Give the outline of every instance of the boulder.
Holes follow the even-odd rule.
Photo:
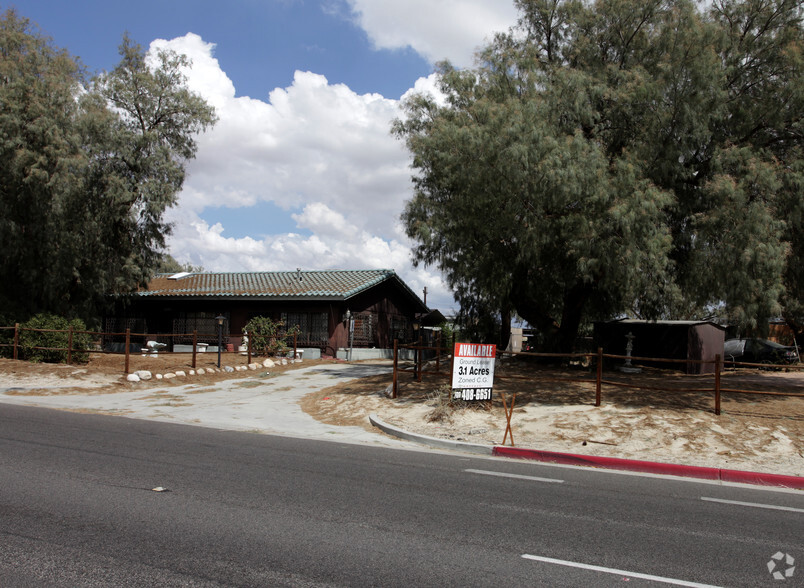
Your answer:
[[[204,375],[206,372],[204,368],[199,368],[196,373],[199,375]]]
[[[137,382],[141,381],[139,376],[135,373],[133,373],[127,375],[126,380],[130,382]]]
[[[146,370],[139,370],[134,373],[141,379],[139,380],[146,381],[152,379],[152,374],[150,371]]]
[[[232,373],[236,370],[230,366],[226,366],[222,369],[227,373]]]
[[[274,367],[275,363],[272,359],[268,358],[263,361],[262,364],[263,367],[270,368]]]
[[[167,380],[176,378],[176,374],[174,373],[165,373],[163,377]]]
[[[180,371],[176,371],[175,374],[178,377],[186,377],[186,372],[182,370],[178,370]]]

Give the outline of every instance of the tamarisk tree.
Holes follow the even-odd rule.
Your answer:
[[[145,282],[163,260],[165,239],[170,230],[163,213],[175,203],[184,181],[185,164],[196,155],[196,135],[216,122],[214,111],[201,97],[187,90],[182,70],[189,65],[187,58],[171,52],[157,52],[152,63],[142,48],[125,36],[120,49],[121,61],[116,68],[89,81],[80,63],[37,31],[29,21],[10,9],[0,20],[0,245],[5,253],[0,259],[0,302],[7,313],[22,316],[42,311],[91,319],[96,318],[109,294],[127,294]]]
[[[414,240],[413,261],[440,267],[465,315],[514,312],[542,331],[553,349],[569,351],[582,324],[625,314],[646,318],[696,318],[721,307],[732,323],[759,330],[768,318],[794,306],[801,288],[802,116],[804,112],[801,7],[795,0],[716,0],[702,12],[689,0],[612,0],[593,3],[569,0],[516,0],[521,15],[518,25],[478,53],[475,69],[461,71],[444,62],[438,66],[440,98],[419,94],[406,99],[404,117],[394,123],[394,132],[405,141],[413,157],[415,191],[402,216],[408,235]]]

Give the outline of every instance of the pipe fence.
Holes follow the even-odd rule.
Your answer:
[[[124,375],[130,374],[131,356],[191,356],[191,368],[196,369],[198,355],[203,353],[205,357],[215,353],[224,353],[246,358],[245,363],[249,365],[256,354],[252,347],[251,337],[247,337],[246,350],[235,349],[227,342],[230,337],[242,337],[246,334],[208,334],[195,332],[189,333],[132,333],[129,328],[124,332],[79,331],[71,327],[67,330],[26,328],[17,324],[12,327],[0,327],[0,351],[11,349],[11,359],[19,360],[21,351],[45,351],[65,354],[66,364],[72,364],[77,359],[82,362],[91,354],[115,355],[124,357]],[[64,336],[64,346],[27,345],[21,342],[21,337],[24,332],[60,334]],[[287,341],[288,353],[292,349],[292,357],[296,358],[298,354],[297,335],[292,333],[292,346]],[[91,346],[76,346],[75,339],[81,335],[89,336],[93,342]],[[220,345],[210,353],[206,353],[211,346],[199,340],[213,340],[219,337]],[[175,351],[175,347],[187,346],[191,349]],[[289,337],[279,335],[275,340],[284,340]],[[192,342],[191,344],[175,343],[175,340]],[[13,330],[13,336],[9,337],[6,332]],[[157,343],[149,347],[148,343]]]
[[[724,395],[748,395],[804,398],[804,389],[784,391],[762,390],[723,386],[723,375],[743,368],[760,370],[764,373],[783,370],[798,371],[804,370],[804,364],[776,364],[724,361],[719,354],[712,360],[678,359],[634,356],[605,353],[601,347],[594,353],[573,353],[569,354],[502,351],[498,349],[496,359],[517,358],[539,362],[545,360],[587,362],[594,375],[573,377],[547,374],[534,368],[529,373],[527,360],[520,363],[523,374],[508,374],[503,370],[495,369],[494,381],[518,380],[542,383],[557,382],[594,384],[594,406],[601,407],[605,387],[656,392],[709,394],[712,398],[712,411],[719,416],[722,411],[722,400]],[[395,340],[394,350],[393,399],[399,394],[399,373],[413,373],[415,381],[421,382],[424,374],[444,376],[452,374],[452,350],[418,345],[398,345]],[[672,367],[697,365],[711,367],[711,372],[689,377],[694,379],[696,385],[659,385],[648,383],[640,364],[665,365]],[[412,368],[399,367],[399,352],[402,348],[419,352]],[[421,353],[425,351],[435,351],[437,359],[433,368],[425,369]],[[612,362],[624,362],[613,368],[605,369],[607,363],[611,366]],[[441,369],[449,361],[449,372]],[[624,367],[629,367],[631,372],[619,370]],[[620,379],[611,378],[612,374],[619,375]]]

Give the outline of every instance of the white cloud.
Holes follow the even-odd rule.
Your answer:
[[[200,138],[197,158],[188,164],[188,175],[177,207],[168,212],[175,229],[168,246],[176,259],[216,271],[244,271],[310,269],[394,268],[420,297],[425,286],[428,290],[428,305],[446,312],[455,305],[435,268],[412,268],[410,246],[398,218],[412,192],[410,158],[403,143],[390,135],[391,120],[402,115],[398,102],[375,94],[357,94],[343,84],[330,84],[324,76],[298,70],[289,86],[272,90],[267,101],[237,96],[234,86],[214,57],[214,45],[191,33],[178,39],[153,41],[152,48],[169,48],[188,55],[193,67],[187,71],[188,85],[215,106],[220,122]],[[266,201],[289,212],[289,225],[267,235],[235,237],[237,227],[227,228],[218,222],[207,223],[200,217],[213,218],[217,206],[244,209]],[[435,89],[435,76],[416,81],[416,92]]]
[[[515,24],[518,14],[512,0],[411,0],[392,2],[385,0],[347,0],[358,25],[365,30],[373,44],[380,49],[402,49],[410,47],[432,63],[447,59],[460,68],[471,66],[474,53],[478,48],[491,41],[495,32],[505,32]]]

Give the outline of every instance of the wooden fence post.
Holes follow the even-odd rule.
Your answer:
[[[196,370],[197,360],[197,329],[194,329],[193,332],[192,355],[192,368]]]
[[[721,375],[721,356],[717,353],[715,360],[715,414],[720,416],[721,412],[721,381],[720,383]]]
[[[295,362],[295,360],[297,356],[297,334],[298,333],[294,332],[293,337],[293,358]]]
[[[247,341],[247,363],[250,365],[252,362],[252,339],[250,336],[246,335]]]
[[[422,337],[420,332],[417,344],[418,348],[417,359],[417,381],[422,383],[422,360],[423,356],[422,341]]]
[[[597,407],[601,406],[601,396],[602,380],[603,358],[603,350],[600,346],[597,351],[597,359],[596,390],[596,395],[595,406]]]
[[[72,359],[73,337],[73,332],[74,328],[70,324],[68,332],[68,338],[67,361],[68,365],[72,364]]]
[[[125,347],[125,375],[129,375],[130,361],[130,328],[126,328]]]
[[[450,363],[448,375],[449,380],[450,384],[449,383],[450,388],[449,397],[449,405],[452,406],[453,394],[451,386],[452,386],[452,379],[454,372],[454,366],[455,354],[454,352],[455,348],[454,341],[453,337],[453,344],[452,348],[450,352]]]
[[[19,335],[20,327],[19,323],[15,323],[14,345],[13,350],[13,359],[16,360],[18,359]]]
[[[436,373],[440,373],[440,368],[441,346],[442,341],[441,338],[441,333],[440,329],[437,333],[436,342],[437,351],[436,360]]]
[[[392,398],[397,398],[398,382],[398,340],[394,338],[393,359],[393,366],[392,389]]]

